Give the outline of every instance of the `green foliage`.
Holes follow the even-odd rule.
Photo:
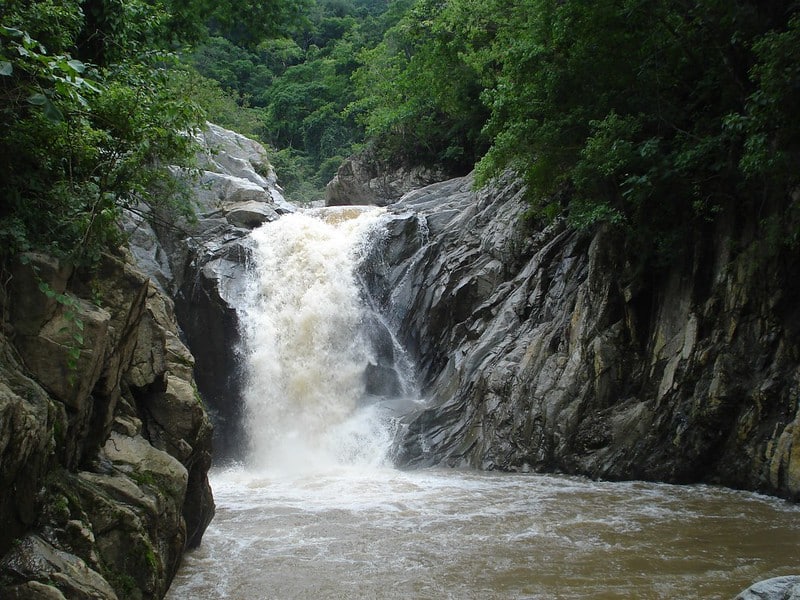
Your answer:
[[[238,132],[254,139],[262,138],[265,130],[264,111],[251,106],[234,92],[225,89],[216,81],[201,75],[191,67],[181,65],[169,70],[167,83],[170,95],[180,98],[190,98],[201,110],[206,119],[221,126]]]
[[[410,2],[393,3],[395,13],[387,10],[387,3],[376,0],[314,0],[306,3],[293,21],[294,26],[244,38],[226,28],[215,28],[225,36],[210,37],[187,58],[187,62],[206,78],[217,82],[242,110],[260,123],[258,127],[250,127],[265,144],[281,150],[275,160],[282,185],[290,198],[300,201],[322,198],[323,188],[335,172],[334,161],[338,164],[363,140],[364,132],[354,112],[345,109],[357,99],[349,79],[358,66],[357,55],[363,49],[378,42],[389,24],[398,20],[397,5]],[[224,125],[234,120],[230,109],[216,103],[207,106],[209,119]]]
[[[526,179],[535,214],[547,217],[564,211],[579,228],[605,223],[624,229],[645,253],[673,253],[689,235],[726,210],[751,219],[766,200],[786,213],[786,222],[796,222],[797,207],[787,201],[800,182],[800,133],[796,116],[800,111],[800,20],[796,1],[771,2],[706,0],[690,3],[654,3],[643,0],[523,0],[512,3],[501,0],[420,0],[387,32],[379,46],[362,51],[355,81],[361,96],[351,107],[392,159],[446,162],[449,156],[461,156],[468,165],[471,150],[479,148],[478,179],[481,184],[511,167]]]
[[[0,97],[3,107],[0,113],[0,195],[5,199],[0,209],[0,252],[4,257],[34,247],[81,264],[95,264],[101,253],[117,247],[122,241],[117,222],[123,208],[144,200],[189,210],[166,166],[170,164],[187,164],[192,154],[191,139],[183,133],[201,122],[200,108],[191,101],[170,94],[165,79],[170,57],[159,49],[173,40],[165,28],[170,19],[163,4],[116,0],[112,2],[11,2],[4,7],[0,32]]]
[[[212,0],[206,0],[206,7],[209,13],[209,22],[212,33],[222,36],[241,46],[254,46],[267,37],[276,37],[285,31],[291,31],[302,25],[313,0],[271,0],[267,2],[255,0],[240,0],[224,2],[216,2]]]
[[[427,0],[416,3],[386,34],[382,42],[373,48],[363,50],[359,56],[360,67],[353,77],[359,97],[348,109],[365,125],[367,134],[375,139],[380,152],[404,163],[436,163],[457,171],[469,170],[485,148],[481,128],[486,116],[485,108],[480,101],[481,86],[480,75],[472,65],[463,59],[471,41],[464,34],[464,23],[453,11],[453,5]]]

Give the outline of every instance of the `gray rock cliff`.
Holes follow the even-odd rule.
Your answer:
[[[386,234],[365,276],[378,302],[392,317],[406,347],[417,359],[428,407],[407,419],[396,458],[405,465],[449,464],[512,470],[561,471],[611,479],[639,478],[675,482],[712,482],[800,499],[800,288],[797,281],[798,257],[787,252],[777,260],[768,257],[755,232],[723,223],[706,239],[698,239],[684,261],[654,276],[633,272],[623,244],[605,229],[592,234],[576,232],[558,222],[538,230],[521,219],[526,208],[520,185],[509,176],[483,191],[473,191],[470,176],[416,190],[392,206]]]
[[[198,545],[215,509],[206,474],[211,464],[212,426],[204,400],[209,400],[228,440],[237,436],[237,325],[234,307],[248,256],[246,236],[250,229],[291,209],[283,199],[263,147],[251,140],[210,124],[198,137],[200,173],[179,173],[196,205],[197,220],[177,219],[142,206],[128,214],[124,227],[130,238],[130,251],[106,259],[90,278],[44,256],[30,255],[5,277],[0,296],[4,327],[0,334],[0,515],[0,597],[18,599],[156,599],[164,596],[186,549]]]
[[[354,205],[369,205],[384,206],[394,203],[406,193],[424,186],[447,179],[445,173],[439,169],[422,167],[404,168],[406,167],[389,168],[378,159],[373,152],[368,150],[344,160],[333,179],[327,184],[325,191],[325,206]]]
[[[215,425],[215,458],[220,461],[240,457],[243,440],[241,433],[242,405],[241,393],[242,377],[239,358],[239,325],[235,307],[244,292],[243,287],[250,253],[248,235],[252,229],[295,209],[284,199],[265,150],[260,144],[241,135],[209,123],[197,137],[201,149],[198,156],[199,176],[195,173],[177,174],[187,182],[196,205],[197,220],[172,220],[156,214],[153,228],[141,215],[131,214],[126,227],[131,236],[132,251],[148,273],[174,300],[178,323],[196,361],[195,378],[202,397],[212,414]]]
[[[193,358],[178,338],[172,304],[133,264],[131,257],[105,257],[96,276],[87,278],[45,256],[29,255],[12,270],[1,297],[5,326],[0,338],[0,457],[0,597],[17,599],[52,598],[163,598],[186,548],[197,545],[215,510],[206,475],[211,461],[211,423],[197,393],[192,375]]]

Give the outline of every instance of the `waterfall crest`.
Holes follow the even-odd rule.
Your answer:
[[[366,402],[365,368],[375,360],[365,329],[367,311],[354,271],[364,254],[369,234],[378,224],[382,210],[348,207],[311,210],[287,215],[254,231],[252,277],[242,312],[244,353],[248,375],[245,393],[247,434],[249,439],[248,465],[258,468],[301,470],[324,468],[338,464],[380,464],[385,458],[391,438],[391,427],[377,405]]]

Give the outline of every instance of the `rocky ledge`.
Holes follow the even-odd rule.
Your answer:
[[[252,229],[294,209],[284,198],[263,145],[238,134],[210,123],[196,137],[199,147],[198,172],[176,173],[187,185],[196,210],[196,219],[175,219],[162,214],[149,215],[147,207],[128,216],[126,227],[131,239],[131,249],[139,265],[174,301],[177,320],[188,346],[197,361],[195,375],[198,388],[215,424],[214,446],[215,460],[220,462],[241,457],[243,440],[242,431],[243,406],[241,395],[242,377],[239,356],[239,324],[236,309],[244,292],[250,251],[248,235]]]
[[[0,339],[0,460],[0,596],[9,600],[58,599],[158,599],[167,591],[185,549],[197,545],[215,510],[206,475],[211,461],[211,424],[197,392],[192,375],[193,357],[177,336],[172,303],[134,265],[131,256],[104,257],[98,274],[90,279],[45,256],[31,254],[13,268],[0,300],[6,320]]]
[[[367,150],[346,159],[338,169],[334,177],[327,185],[325,191],[325,206],[352,205],[369,205],[386,206],[399,200],[404,194],[427,185],[442,181],[448,178],[442,169],[419,166],[413,167],[398,167],[390,168],[379,159],[373,151]]]

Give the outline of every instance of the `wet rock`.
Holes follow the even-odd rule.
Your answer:
[[[35,581],[30,581],[24,584],[7,588],[8,600],[66,600],[65,597],[58,588]]]
[[[244,291],[249,250],[247,234],[256,227],[294,209],[285,201],[264,148],[256,142],[212,124],[196,136],[202,147],[198,157],[202,171],[199,180],[183,173],[197,206],[197,221],[155,219],[156,224],[143,247],[133,247],[134,256],[143,258],[145,268],[155,276],[174,301],[175,313],[186,341],[195,358],[194,373],[200,395],[213,416],[215,424],[214,442],[216,458],[221,461],[241,457],[243,442],[240,434],[243,409],[238,351],[239,327],[235,307]],[[148,226],[138,222],[136,231],[145,232]],[[157,249],[148,247],[153,238],[158,240]],[[133,228],[134,219],[127,226]]]
[[[39,491],[47,472],[54,467],[53,451],[58,440],[54,432],[66,430],[66,414],[63,407],[59,407],[36,382],[26,376],[15,351],[0,334],[0,426],[0,490],[0,521],[3,525],[0,529],[0,555],[10,548],[13,540],[22,536],[35,522],[40,504]]]
[[[347,159],[342,163],[332,181],[327,184],[325,191],[325,206],[354,205],[371,205],[384,206],[398,201],[405,193],[448,178],[442,170],[423,167],[405,168],[406,167],[390,168],[383,164],[369,151]]]
[[[232,226],[252,229],[266,222],[270,222],[276,220],[279,216],[277,212],[272,208],[261,203],[252,201],[248,202],[238,203],[227,211],[226,219]]]
[[[610,230],[581,234],[558,222],[542,228],[522,219],[527,207],[521,185],[508,174],[487,189],[474,191],[469,177],[436,184],[411,193],[389,208],[391,218],[364,279],[420,367],[424,396],[431,398],[428,408],[408,419],[398,449],[399,463],[466,465],[483,468],[556,470],[612,479],[640,478],[682,482],[706,481],[798,498],[798,423],[800,290],[792,273],[799,267],[797,255],[786,255],[779,262],[760,254],[758,242],[722,223],[688,250],[686,260],[654,278],[633,268],[638,260]],[[748,249],[732,256],[731,247]]]
[[[211,425],[193,386],[191,355],[179,340],[171,304],[124,255],[104,258],[91,281],[77,272],[68,283],[59,283],[62,270],[35,256],[19,269],[19,283],[10,285],[2,303],[17,306],[6,329],[15,336],[10,340],[0,332],[0,455],[0,483],[5,491],[0,497],[0,517],[4,525],[0,534],[0,596],[24,598],[162,598],[187,547],[198,543],[214,509],[206,474],[210,464]],[[25,269],[34,270],[43,287],[26,285]],[[50,295],[41,292],[61,288],[54,306],[41,309]],[[161,400],[148,411],[144,398]],[[161,428],[149,438],[156,422]]]
[[[755,584],[735,597],[734,600],[800,600],[800,576],[783,576],[762,581]]]
[[[58,598],[57,590],[64,597],[79,600],[117,600],[118,596],[114,590],[100,574],[88,567],[84,561],[77,557],[54,547],[35,535],[24,537],[0,562],[0,569],[21,578],[43,577],[52,584],[48,586],[41,582],[28,582],[10,588],[9,595],[21,598]]]
[[[269,162],[267,152],[261,144],[249,138],[211,123],[207,123],[205,128],[197,135],[203,149],[199,159],[201,167],[210,172],[227,174],[231,176],[250,181],[261,187],[276,191],[277,181],[275,173]]]

